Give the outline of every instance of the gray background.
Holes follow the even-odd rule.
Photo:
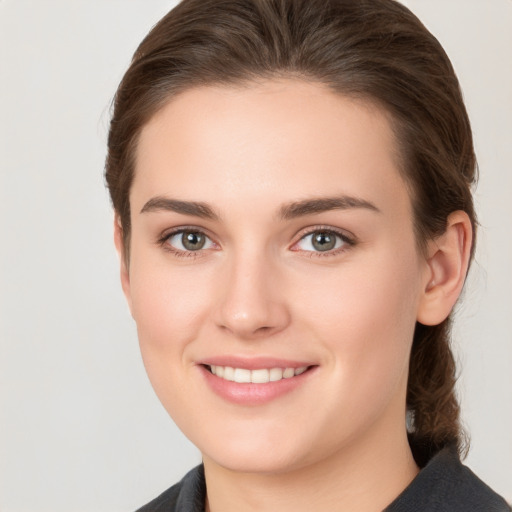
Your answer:
[[[140,361],[134,326],[123,299],[118,279],[118,265],[112,242],[112,215],[102,177],[110,100],[135,47],[148,30],[175,2],[159,0],[0,0],[0,421],[0,512],[131,511],[170,485],[201,458],[171,422],[153,394]],[[472,437],[472,448],[466,463],[494,488],[512,501],[512,336],[510,326],[512,315],[512,4],[511,0],[408,0],[407,4],[440,39],[458,71],[473,123],[482,179],[476,197],[481,226],[477,256],[459,314],[454,340],[461,366],[460,390],[465,422]]]

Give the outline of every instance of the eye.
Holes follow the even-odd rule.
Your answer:
[[[194,230],[181,230],[168,235],[165,239],[165,243],[171,246],[176,251],[189,252],[193,252],[214,247],[214,243],[202,232]]]
[[[296,245],[297,249],[302,251],[323,252],[333,251],[342,247],[351,242],[345,237],[335,231],[322,229],[314,231],[302,237]]]

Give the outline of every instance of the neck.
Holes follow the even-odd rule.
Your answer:
[[[375,432],[370,432],[364,441],[346,446],[321,461],[278,474],[236,472],[220,466],[204,456],[205,478],[208,492],[206,512],[234,512],[239,510],[265,512],[278,510],[282,512],[297,512],[314,510],[371,512],[383,510],[406,488],[418,472],[408,444],[405,429],[393,438],[377,428]]]

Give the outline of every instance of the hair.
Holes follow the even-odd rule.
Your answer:
[[[137,49],[116,93],[109,135],[105,174],[113,205],[121,224],[125,253],[129,259],[130,231],[130,209],[129,194],[134,175],[138,140],[142,129],[155,113],[180,92],[197,86],[245,84],[263,79],[292,78],[324,84],[336,93],[376,103],[389,114],[397,143],[401,174],[410,192],[415,232],[419,250],[424,250],[427,242],[445,232],[449,214],[459,209],[467,212],[475,232],[476,222],[471,189],[476,180],[476,165],[471,130],[458,81],[450,61],[438,41],[408,9],[394,0],[184,0],[156,24]],[[459,422],[460,408],[455,394],[456,368],[450,345],[450,317],[437,326],[416,325],[410,358],[407,403],[410,421],[409,439],[416,462],[421,466],[443,447],[455,444],[461,453],[464,445],[464,436]]]

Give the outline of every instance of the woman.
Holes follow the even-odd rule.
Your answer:
[[[204,463],[142,510],[212,511],[251,510],[509,510],[506,503],[459,462],[464,446],[454,388],[455,368],[449,345],[450,313],[462,289],[473,251],[476,221],[470,189],[475,180],[475,160],[469,123],[454,70],[438,42],[405,7],[391,0],[185,0],[159,22],[141,44],[117,92],[109,139],[106,176],[116,214],[115,239],[121,258],[121,283],[137,326],[143,359],[154,389],[170,415],[202,453]]]

